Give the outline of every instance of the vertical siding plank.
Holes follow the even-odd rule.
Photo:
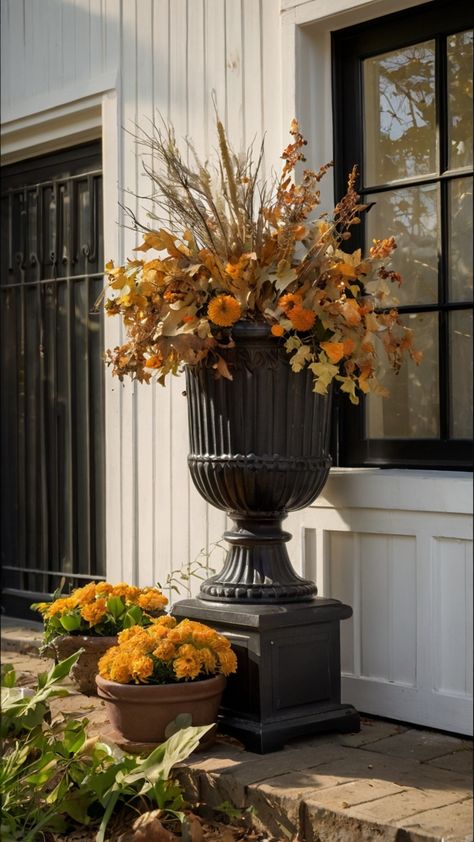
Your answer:
[[[0,76],[1,92],[1,99],[3,106],[4,112],[10,110],[11,104],[13,73],[12,75],[13,65],[11,54],[11,13],[9,0],[1,0],[0,7],[0,42],[1,72]]]
[[[154,427],[151,433],[154,440],[154,485],[155,489],[154,508],[155,536],[154,579],[163,585],[171,568],[172,547],[171,500],[171,434],[172,426],[171,403],[171,389],[168,383],[164,388],[159,386],[154,387]],[[169,118],[170,87],[169,18],[169,0],[154,0],[153,10],[152,34],[154,47],[153,52],[153,98],[154,118],[159,123],[160,115],[165,119]]]
[[[243,53],[242,4],[241,0],[225,0],[226,15],[225,19],[226,69],[227,130],[230,144],[238,154],[244,147],[244,116],[243,93]]]
[[[43,44],[47,45],[48,61],[48,70],[47,91],[54,91],[61,88],[63,84],[63,54],[67,49],[65,44],[63,48],[62,37],[62,24],[64,8],[64,3],[58,7],[56,2],[49,1],[48,15],[44,14],[40,24],[40,29],[37,36]],[[73,38],[76,30],[74,29]],[[83,35],[86,37],[87,33]]]
[[[120,65],[121,23],[121,0],[103,0],[104,6],[104,20],[105,24],[104,39],[104,70],[115,68],[119,69]]]
[[[261,26],[262,0],[243,0],[243,38],[244,52],[242,66],[244,95],[243,96],[245,136],[245,145],[248,146],[255,138],[255,148],[257,149],[264,135],[262,91],[262,54],[261,49],[262,33]]]
[[[88,66],[84,66],[82,49],[87,50],[85,43],[79,50],[79,57],[77,57],[77,51],[78,45],[76,31],[76,26],[82,27],[78,20],[82,14],[82,10],[77,8],[77,3],[67,3],[62,4],[61,25],[61,80],[62,84],[71,84],[74,80],[79,79],[88,71]],[[86,31],[83,26],[81,32]]]
[[[89,39],[90,43],[89,60],[89,76],[93,76],[103,71],[103,28],[104,24],[102,16],[102,0],[89,0]]]
[[[9,28],[6,36],[9,40],[9,50],[11,65],[11,80],[12,84],[11,93],[11,106],[14,108],[19,99],[27,96],[27,78],[29,66],[25,59],[24,36],[25,38],[23,15],[23,4],[16,1],[18,0],[9,0],[7,5]],[[2,65],[5,60],[2,53]]]
[[[268,176],[273,166],[279,171],[281,162],[279,160],[283,146],[286,145],[286,138],[282,142],[281,129],[281,115],[280,108],[275,105],[281,102],[281,29],[278,0],[262,0],[262,22],[261,26],[262,40],[263,96],[262,95],[263,124],[267,138],[265,148],[265,170]]]
[[[122,387],[121,445],[122,475],[121,522],[122,532],[122,578],[126,581],[135,584],[138,578],[137,534],[138,522],[136,436],[136,386],[126,379]],[[121,52],[122,50],[122,116],[121,125],[130,130],[136,119],[137,37],[136,0],[128,0],[123,6]],[[130,135],[122,131],[121,136],[123,148],[121,181],[122,194],[121,199],[125,205],[130,204],[130,197],[124,190],[136,190],[137,176],[137,166],[134,141]],[[132,249],[136,244],[136,235],[131,231],[123,229],[124,257],[130,254]]]
[[[206,43],[205,66],[207,93],[208,97],[215,95],[218,113],[222,122],[227,123],[226,70],[226,5],[222,0],[205,0],[205,39]],[[221,539],[226,526],[226,514],[210,505],[208,511],[207,534],[207,545],[210,551],[214,544]],[[208,101],[208,119],[206,145],[209,155],[213,157],[217,144],[214,109]],[[219,569],[221,565],[222,552],[218,548],[212,552],[210,559],[210,565]]]
[[[206,135],[205,126],[207,122],[210,102],[209,93],[206,89],[205,56],[205,26],[204,0],[192,0],[188,4],[188,56],[187,79],[188,105],[188,132],[191,139],[201,160],[205,162],[206,154]],[[208,507],[205,501],[196,489],[192,481],[188,479],[190,492],[189,543],[189,560],[192,561],[198,557],[202,550],[207,553],[207,539]],[[190,586],[191,592],[196,591],[198,582],[191,579]],[[188,453],[188,442],[186,438],[185,452]]]
[[[154,79],[154,108],[162,114],[165,118],[169,118],[169,101],[170,97],[169,84],[169,0],[154,0],[153,35],[154,48],[153,53]]]
[[[227,122],[226,79],[226,30],[225,23],[226,9],[224,0],[206,0],[205,8],[206,12],[206,74],[208,94],[215,92],[217,107],[222,122]],[[215,148],[216,142],[213,109],[209,110],[209,148]]]
[[[75,0],[74,5],[75,14],[74,29],[71,34],[74,41],[75,48],[74,63],[74,78],[77,80],[89,77],[90,73],[91,51],[91,37],[89,7],[89,0]],[[64,63],[68,63],[68,42],[64,42]],[[133,5],[132,0],[128,1]],[[130,5],[125,2],[125,6]]]
[[[182,393],[185,389],[184,378],[171,378],[166,388],[171,392],[171,413],[172,423],[170,440],[171,458],[171,535],[172,539],[171,558],[172,569],[180,569],[187,566],[190,560],[190,544],[189,540],[190,522],[190,481],[186,458],[188,436],[186,410],[186,401]],[[188,68],[188,7],[187,0],[174,0],[170,5],[170,119],[175,128],[177,141],[184,153],[184,139],[188,133],[188,105],[187,90]]]
[[[136,491],[138,512],[137,557],[139,584],[144,585],[151,585],[154,581],[155,497],[155,457],[156,437],[154,411],[156,383],[137,385],[136,402],[137,470],[138,482]],[[149,132],[149,121],[153,116],[153,19],[152,0],[141,0],[137,8],[136,33],[137,41],[135,122]],[[138,156],[136,162],[136,192],[141,196],[148,196],[151,191],[150,182],[143,170],[141,162],[141,154],[148,151],[138,143],[135,150]],[[134,210],[138,217],[144,219],[149,203],[145,201],[136,201]]]

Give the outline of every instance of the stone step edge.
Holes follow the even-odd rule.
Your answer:
[[[299,799],[262,791],[257,784],[243,785],[228,772],[221,774],[200,770],[194,760],[194,767],[184,764],[176,767],[174,771],[184,790],[184,796],[189,802],[200,803],[215,808],[226,802],[252,815],[252,824],[257,830],[269,834],[271,838],[287,842],[291,839],[296,839],[300,842],[339,842],[345,840],[352,842],[419,842],[444,842],[444,835],[434,835],[421,829],[403,828],[403,821],[396,824],[372,821],[350,815],[346,811],[306,802],[303,793]]]
[[[31,630],[25,630],[2,628],[1,633],[1,647],[3,652],[15,652],[26,655],[39,655],[40,648],[43,644],[43,637],[41,631]]]

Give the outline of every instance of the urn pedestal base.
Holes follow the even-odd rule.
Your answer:
[[[353,610],[335,599],[315,598],[305,603],[270,605],[225,604],[197,599],[181,600],[174,607],[172,614],[206,623],[229,637],[238,659],[237,674],[229,676],[218,719],[220,729],[242,741],[249,751],[265,753],[280,749],[290,738],[325,731],[359,731],[359,715],[352,706],[340,702],[340,621],[351,616]]]

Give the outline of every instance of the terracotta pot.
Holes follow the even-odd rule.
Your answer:
[[[221,698],[226,682],[225,677],[220,675],[204,680],[162,685],[140,685],[122,684],[105,679],[97,675],[97,695],[104,700],[111,725],[126,741],[162,743],[170,734],[165,734],[168,725],[172,724],[179,714],[191,714],[193,726],[210,724],[216,722]]]
[[[80,692],[86,695],[98,695],[95,680],[98,669],[98,662],[104,653],[111,647],[117,645],[117,636],[90,636],[66,635],[55,638],[51,644],[58,661],[67,658],[81,648],[85,650],[80,656],[77,662],[70,671],[70,677]]]

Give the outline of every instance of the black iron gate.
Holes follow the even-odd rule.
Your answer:
[[[102,316],[94,312],[94,304],[102,288],[103,268],[101,155],[99,141],[2,168],[2,237],[0,291],[0,338],[1,556],[3,576],[2,610],[9,615],[28,617],[28,603],[55,589],[64,575],[70,585],[103,577],[105,570],[104,543],[104,440],[103,335]]]

